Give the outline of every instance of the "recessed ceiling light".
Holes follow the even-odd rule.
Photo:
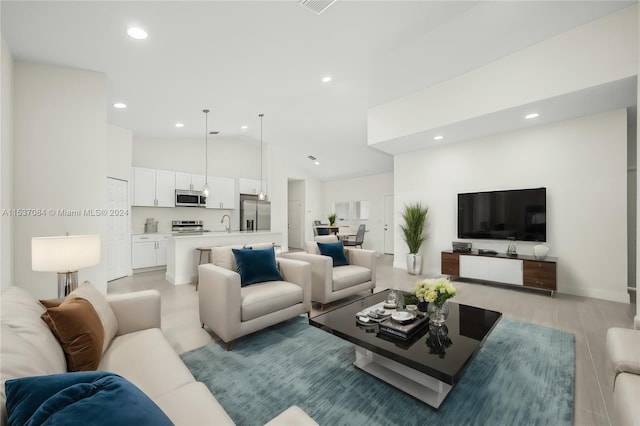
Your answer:
[[[537,117],[540,115],[537,113],[532,113],[527,115],[526,114],[525,119],[532,119]]]
[[[123,109],[127,107],[127,105],[123,103],[115,103],[114,102],[113,107],[119,109]]]
[[[442,140],[443,138],[443,136],[442,135],[438,135],[433,138],[435,140]]]
[[[127,29],[127,34],[131,37],[138,40],[145,39],[149,36],[148,35],[146,31],[140,28],[136,27],[132,27]]]
[[[320,162],[316,160],[314,163],[316,165],[320,165]]]
[[[332,77],[330,76],[325,76],[322,78],[322,82],[324,83],[328,83],[332,81]]]
[[[245,130],[249,128],[248,127],[247,125],[243,125],[242,124],[241,129]]]
[[[175,124],[175,127],[180,128],[184,127],[184,124],[179,122]]]

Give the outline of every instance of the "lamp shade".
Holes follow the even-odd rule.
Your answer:
[[[38,271],[69,272],[98,264],[101,256],[101,248],[100,235],[76,235],[72,236],[36,237],[32,237],[32,270]]]

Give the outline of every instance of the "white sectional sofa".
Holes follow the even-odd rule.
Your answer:
[[[608,330],[606,340],[608,364],[613,381],[613,397],[616,419],[613,424],[624,426],[640,426],[640,330],[627,329],[614,327]]]
[[[233,421],[203,383],[197,382],[166,339],[160,328],[160,297],[158,292],[150,290],[127,294],[108,296],[107,300],[117,320],[117,331],[102,355],[98,370],[113,372],[129,380],[153,400],[172,422],[178,425],[234,425]],[[2,411],[2,424],[6,424],[6,414],[5,380],[17,378],[68,372],[63,350],[45,322],[40,317],[45,310],[44,306],[27,292],[17,287],[10,287],[2,293],[0,304],[1,335],[0,360]],[[299,407],[292,407],[271,421],[269,425],[317,425]]]

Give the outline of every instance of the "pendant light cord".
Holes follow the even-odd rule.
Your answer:
[[[209,110],[207,109],[202,110],[205,114],[205,189],[208,188],[208,116]]]
[[[263,118],[264,114],[260,113],[259,116],[261,121],[261,125],[260,130],[261,130],[260,151],[260,174],[261,182],[260,189],[261,187],[260,193],[263,194],[263,141]]]

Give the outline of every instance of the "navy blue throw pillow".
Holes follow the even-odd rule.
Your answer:
[[[240,274],[242,287],[257,283],[269,281],[281,281],[282,277],[277,267],[275,256],[275,252],[273,246],[265,249],[232,249],[235,259],[238,273]]]
[[[125,425],[147,426],[158,425],[173,425],[170,420],[155,403],[133,384],[118,375],[106,372],[93,371],[67,373],[7,380],[5,384],[6,395],[7,425],[67,425],[90,424],[96,426]]]
[[[331,243],[324,243],[318,242],[317,244],[321,255],[328,256],[332,257],[334,267],[339,266],[348,265],[349,263],[344,252],[344,247],[342,241]]]

